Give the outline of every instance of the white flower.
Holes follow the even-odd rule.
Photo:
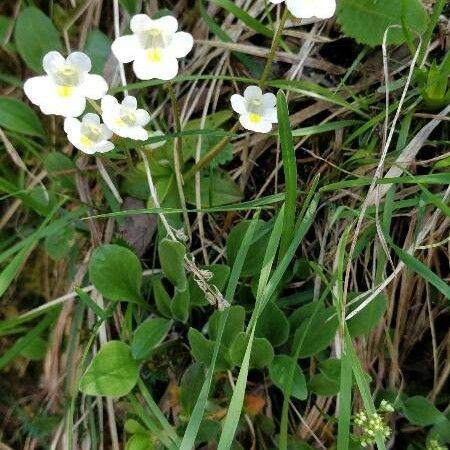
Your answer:
[[[81,121],[75,118],[66,118],[64,122],[64,131],[67,133],[68,139],[76,148],[88,154],[93,154],[97,152],[102,153],[108,152],[114,148],[114,144],[108,140],[112,137],[112,131],[108,129],[106,125],[100,123],[100,117],[96,114],[88,113],[83,116]]]
[[[321,19],[328,19],[334,15],[336,7],[336,0],[270,0],[273,3],[278,4],[284,1],[286,1],[286,5],[291,14],[297,18],[308,19],[315,17]]]
[[[24,84],[25,93],[32,103],[37,104],[45,115],[53,114],[68,117],[76,117],[82,114],[86,105],[86,98],[98,100],[105,94],[108,89],[107,83],[100,75],[90,74],[91,66],[91,60],[86,54],[79,52],[71,53],[66,59],[58,51],[51,51],[43,57],[43,67],[47,75],[30,78]]]
[[[143,127],[151,120],[148,112],[143,109],[137,109],[137,101],[135,97],[131,96],[126,96],[121,104],[114,96],[106,95],[101,99],[102,118],[107,127],[119,136],[136,140],[144,140],[148,139],[148,133]]]
[[[267,133],[271,131],[273,123],[277,123],[277,119],[276,98],[274,94],[270,93],[263,94],[260,88],[256,86],[248,86],[244,92],[244,96],[236,94],[232,95],[231,100],[232,108],[241,115],[239,119],[242,126],[247,129],[256,132]]]
[[[178,24],[177,20],[171,16],[167,16],[154,20],[144,14],[138,14],[131,18],[130,27],[133,34],[120,37],[115,40],[112,45],[112,51],[118,60],[123,63],[133,62],[133,69],[138,79],[146,80],[154,78],[164,80],[174,79],[178,72],[178,63],[177,59],[186,56],[191,50],[193,46],[193,37],[187,32],[177,32]]]

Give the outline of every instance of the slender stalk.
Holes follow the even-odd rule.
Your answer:
[[[173,167],[175,174],[178,192],[182,209],[184,210],[183,215],[184,220],[189,236],[191,235],[190,230],[189,219],[186,211],[186,204],[183,187],[184,182],[181,170],[182,152],[182,142],[180,137],[176,137],[174,141],[173,153],[174,167]],[[174,119],[175,130],[177,133],[181,133],[181,122],[177,99],[176,98],[172,83],[170,81],[167,86],[168,91],[171,101]]]
[[[265,86],[268,75],[271,68],[277,50],[280,44],[281,39],[285,24],[289,16],[289,12],[287,8],[285,8],[272,42],[271,48],[268,57],[262,74],[259,83],[259,85],[261,88]]]

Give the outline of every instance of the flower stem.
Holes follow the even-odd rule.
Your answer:
[[[183,214],[184,220],[189,236],[191,235],[190,230],[189,219],[186,210],[186,203],[183,188],[184,181],[183,180],[183,176],[181,171],[182,151],[182,142],[180,137],[176,137],[174,143],[173,151],[174,169],[178,192],[181,206],[184,211]],[[181,122],[177,99],[176,98],[172,83],[169,81],[167,86],[169,95],[170,96],[173,113],[175,129],[177,134],[181,133]]]
[[[259,85],[261,88],[265,86],[268,74],[272,66],[273,61],[277,50],[280,44],[281,39],[285,24],[289,16],[289,12],[287,8],[285,8],[272,42],[271,48],[268,57],[262,74],[259,83]]]

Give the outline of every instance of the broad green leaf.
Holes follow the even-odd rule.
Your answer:
[[[181,291],[177,289],[173,298],[170,305],[172,314],[174,318],[184,323],[188,320],[189,315],[190,299],[190,292],[188,288]]]
[[[275,347],[279,346],[287,341],[289,334],[289,323],[284,313],[274,302],[270,301],[264,309],[259,318],[256,326],[255,333],[255,337],[263,337],[269,340],[270,343]]]
[[[263,260],[269,238],[269,235],[273,225],[258,219],[255,232],[252,239],[252,243],[247,254],[241,274],[242,277],[252,276],[260,273]],[[226,245],[228,258],[231,265],[233,264],[237,256],[245,234],[250,224],[250,221],[243,221],[233,228],[228,237]]]
[[[379,295],[373,300],[361,311],[358,314],[347,321],[347,325],[349,332],[352,337],[357,337],[368,333],[379,324],[387,306],[385,295]],[[351,305],[348,309],[348,313],[349,313],[361,304],[364,300],[363,298],[362,300]]]
[[[128,439],[126,445],[125,450],[153,450],[155,447],[153,441],[149,435],[145,433],[136,433]]]
[[[126,395],[133,389],[137,382],[139,374],[139,363],[132,357],[130,347],[124,343],[119,341],[110,341],[104,345],[96,355],[87,368],[80,380],[79,387],[80,391],[88,395],[96,395],[112,397],[120,397]]]
[[[28,105],[17,99],[12,98],[0,97],[0,126],[8,130],[24,134],[35,136],[44,136],[44,131],[37,115]]]
[[[309,357],[325,349],[331,342],[337,330],[338,324],[338,320],[331,307],[318,312],[313,318],[308,331],[304,337],[299,354],[299,358],[304,358]],[[294,349],[299,343],[299,338],[304,335],[305,328],[309,325],[305,319],[295,333],[294,342]]]
[[[254,338],[249,363],[250,368],[256,368],[261,369],[271,364],[274,357],[274,351],[272,346],[268,340],[264,338]],[[245,332],[241,332],[236,337],[231,345],[229,352],[230,360],[236,365],[240,366],[243,360],[249,339]]]
[[[50,51],[54,50],[62,52],[62,47],[59,34],[52,22],[41,10],[35,7],[27,7],[22,10],[17,19],[15,30],[15,41],[19,54],[28,66],[37,73],[43,73],[42,60],[44,55]]]
[[[138,326],[134,332],[131,348],[133,358],[137,360],[146,359],[154,348],[160,344],[164,339],[169,331],[171,326],[171,321],[161,318],[151,318]]]
[[[294,362],[294,358],[287,355],[276,355],[274,358],[269,368],[270,377],[273,382],[279,389],[283,391],[286,389],[287,377],[291,366]],[[295,363],[295,368],[291,396],[304,401],[307,397],[307,393],[306,380],[304,375],[298,364]]]
[[[74,162],[67,156],[60,152],[50,152],[45,158],[43,164],[49,175],[53,179],[63,188],[74,190],[76,189],[75,176],[76,166]],[[59,172],[64,172],[66,171],[72,171],[73,174],[62,174]]]
[[[393,25],[400,26],[390,30],[387,39],[388,44],[400,44],[406,40],[401,28],[403,22],[409,33],[415,38],[426,31],[427,25],[427,15],[423,6],[419,0],[407,0],[407,7],[403,10],[402,1],[382,0],[339,0],[338,5],[337,16],[345,34],[356,39],[358,42],[374,46],[382,44],[384,34],[387,28]]]
[[[208,329],[209,337],[214,341],[217,339],[221,317],[226,315],[227,317],[221,341],[224,346],[229,347],[235,338],[237,334],[244,330],[245,310],[242,306],[230,306],[227,311],[215,311],[208,321]]]
[[[180,401],[184,411],[189,416],[192,412],[205,379],[205,365],[202,363],[194,363],[186,370],[182,377],[180,387]]]
[[[325,376],[322,372],[311,377],[308,384],[310,391],[318,395],[323,396],[331,396],[335,395],[339,392],[340,386],[339,384]]]
[[[446,420],[445,415],[441,412],[427,399],[421,396],[415,396],[407,399],[402,403],[402,410],[407,419],[412,423],[416,425],[425,426],[433,425]]]
[[[143,299],[141,295],[140,290],[142,279],[142,268],[139,260],[135,254],[127,248],[116,245],[108,244],[100,247],[95,250],[92,255],[89,264],[89,272],[90,280],[99,291],[107,298],[114,301],[128,301],[134,303],[142,303]]]
[[[172,318],[171,304],[171,300],[169,295],[163,285],[162,281],[160,277],[155,276],[152,280],[152,285],[154,298],[156,306],[160,314],[168,318]]]
[[[165,238],[161,240],[158,250],[162,271],[165,277],[169,279],[180,291],[184,291],[186,288],[187,282],[184,264],[184,258],[186,254],[186,247],[180,242]]]
[[[60,260],[67,256],[71,249],[74,242],[74,228],[72,225],[68,225],[67,227],[59,229],[55,233],[47,235],[44,241],[45,248],[50,257],[55,260]]]
[[[219,206],[239,202],[243,197],[242,193],[239,187],[229,174],[225,171],[220,169],[215,169],[211,173],[203,172],[201,178],[201,206],[206,207]],[[196,205],[195,196],[195,179],[191,178],[186,184],[185,191],[186,197],[186,201],[192,205]]]
[[[207,339],[197,330],[191,327],[188,333],[188,338],[191,349],[191,354],[198,362],[202,362],[209,366],[214,353],[214,348],[215,342]],[[231,368],[229,362],[225,359],[226,348],[221,344],[220,344],[216,363],[214,369],[216,371],[226,370]]]
[[[98,30],[92,30],[88,32],[85,46],[84,51],[91,59],[92,65],[92,72],[98,74],[103,74],[104,70],[105,64],[111,52],[111,40],[105,34]]]

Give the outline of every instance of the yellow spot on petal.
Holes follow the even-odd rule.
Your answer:
[[[58,96],[66,98],[67,97],[71,96],[73,91],[73,87],[69,86],[58,86],[57,91]]]
[[[262,116],[258,114],[252,113],[250,113],[249,116],[249,120],[253,123],[257,124],[261,122],[262,118]]]
[[[124,126],[126,125],[124,121],[119,117],[119,119],[118,117],[115,121],[115,124],[118,126]]]
[[[160,49],[156,48],[152,48],[152,49],[147,50],[147,57],[151,62],[158,63],[161,61],[162,57],[162,53]]]
[[[80,138],[80,142],[83,146],[87,146],[88,147],[92,145],[92,140],[87,137],[88,136],[82,135]]]

